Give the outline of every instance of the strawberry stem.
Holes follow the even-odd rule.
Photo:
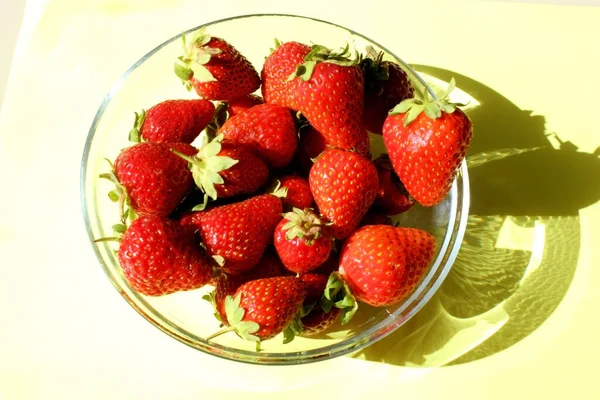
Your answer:
[[[209,341],[228,332],[235,331],[235,327],[231,326],[227,326],[212,334],[207,337],[206,340]]]

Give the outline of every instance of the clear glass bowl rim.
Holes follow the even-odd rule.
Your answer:
[[[385,319],[357,335],[334,344],[310,350],[285,353],[260,353],[238,349],[234,349],[207,341],[203,338],[195,337],[196,341],[192,341],[166,328],[170,324],[166,321],[158,322],[147,313],[140,310],[138,305],[126,295],[121,295],[134,309],[154,326],[181,342],[204,352],[221,358],[254,364],[269,365],[290,365],[308,363],[341,356],[355,352],[382,339],[397,329],[418,312],[436,292],[448,274],[456,258],[465,232],[470,200],[469,193],[469,182],[466,162],[463,161],[451,191],[456,193],[457,207],[452,209],[449,222],[440,251],[430,270],[413,294]],[[182,34],[177,34],[151,50],[133,65],[115,82],[98,109],[88,133],[83,152],[80,175],[80,197],[83,215],[90,242],[105,273],[119,292],[119,288],[111,277],[112,273],[99,252],[92,229],[85,190],[88,184],[86,173],[90,150],[97,126],[111,100],[119,91],[123,83],[132,72],[165,46],[180,38]],[[185,34],[192,32],[203,26],[207,27],[224,22],[246,18],[265,17],[286,17],[308,20],[337,27],[373,43],[401,63],[429,92],[433,99],[436,95],[415,70],[393,53],[375,41],[353,30],[331,22],[305,16],[290,14],[262,14],[238,15],[209,22],[187,30]]]

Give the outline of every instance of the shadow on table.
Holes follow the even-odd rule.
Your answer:
[[[421,311],[391,335],[358,353],[354,357],[397,365],[430,367],[466,363],[495,354],[522,340],[540,326],[555,310],[567,292],[575,272],[580,246],[579,210],[600,200],[600,148],[592,154],[581,152],[570,142],[561,142],[557,135],[545,133],[545,118],[520,109],[500,94],[480,83],[451,71],[416,64],[414,68],[426,78],[433,77],[447,83],[453,75],[459,88],[475,99],[480,104],[467,111],[474,124],[474,137],[467,157],[471,187],[471,208],[464,240],[454,266],[439,290]],[[553,148],[550,140],[556,141],[558,149]]]

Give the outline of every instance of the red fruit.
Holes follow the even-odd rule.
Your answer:
[[[328,258],[323,264],[311,272],[314,273],[329,276],[333,272],[338,271],[339,261],[339,254],[336,250],[332,249]]]
[[[254,280],[243,284],[237,290],[235,296],[228,296],[225,301],[225,306],[227,318],[231,326],[211,336],[207,340],[231,330],[235,330],[242,338],[256,342],[271,338],[282,332],[292,321],[300,309],[305,296],[305,289],[302,281],[295,277],[277,277]]]
[[[234,99],[228,102],[228,106],[227,110],[230,117],[245,111],[250,108],[256,105],[262,104],[265,102],[261,97],[254,94],[249,95],[244,97]]]
[[[326,313],[321,306],[321,298],[327,285],[328,279],[328,275],[313,273],[309,273],[300,276],[300,279],[304,282],[307,294],[304,303],[305,306],[312,305],[312,308],[308,314],[301,318],[303,329],[300,334],[303,336],[312,336],[326,330],[334,324],[341,312],[341,309],[333,307]]]
[[[304,273],[316,268],[325,262],[329,256],[332,246],[332,239],[329,235],[326,230],[325,224],[309,209],[302,210],[295,208],[293,212],[284,214],[284,217],[275,229],[274,238],[274,244],[280,259],[285,267],[289,270],[296,273]]]
[[[281,262],[275,253],[267,250],[256,266],[250,270],[240,275],[235,276],[229,275],[221,275],[216,280],[215,289],[210,299],[215,307],[221,321],[227,324],[227,318],[225,310],[225,298],[229,295],[233,296],[239,287],[245,283],[254,280],[279,276],[284,275],[284,268]]]
[[[181,153],[192,156],[198,151],[187,143],[175,143],[165,144],[161,143],[143,142],[125,149],[118,156],[114,164],[114,172],[118,180],[124,187],[129,197],[129,201],[134,210],[139,214],[153,214],[166,216],[176,208],[193,186],[194,182],[186,161],[174,154],[171,149],[175,149]]]
[[[310,46],[296,42],[288,42],[281,44],[276,41],[277,47],[265,60],[261,74],[262,84],[261,89],[264,100],[268,103],[275,104],[293,109],[297,111],[298,107],[295,90],[298,81],[287,79],[295,72],[298,65],[303,63],[305,56],[309,54],[311,50]]]
[[[300,166],[302,170],[308,173],[313,164],[312,160],[317,158],[327,147],[327,143],[323,135],[313,127],[309,126],[300,131],[300,135],[298,147],[296,154],[296,161]]]
[[[369,52],[370,58],[365,58],[362,64],[365,70],[365,104],[363,120],[367,130],[377,134],[381,134],[384,122],[387,116],[389,111],[402,101],[413,97],[414,93],[414,89],[405,71],[396,63],[382,60],[384,53],[382,52],[376,53],[374,49],[370,47]]]
[[[293,157],[297,147],[297,131],[290,110],[284,107],[270,104],[260,104],[232,117],[218,131],[224,136],[224,142],[246,147],[260,157],[270,166],[276,168],[282,168],[289,164]]]
[[[147,296],[158,296],[198,288],[209,282],[213,275],[212,267],[205,256],[195,242],[193,233],[173,221],[157,216],[141,216],[133,221],[123,235],[118,252],[119,262],[125,276],[134,290]]]
[[[328,145],[347,150],[355,150],[363,154],[368,154],[370,149],[369,137],[363,123],[364,89],[364,74],[357,61],[348,59],[349,53],[345,48],[343,53],[335,53],[322,46],[313,45],[310,54],[304,58],[304,63],[297,69],[293,78],[298,84],[294,89],[298,108],[306,118],[310,124],[324,136]]]
[[[414,205],[414,201],[410,196],[395,172],[391,163],[387,155],[383,155],[374,161],[377,170],[379,186],[374,205],[386,215],[396,215],[406,211]]]
[[[431,206],[440,202],[450,190],[458,169],[466,154],[472,135],[472,124],[464,112],[456,107],[446,98],[455,85],[452,80],[448,93],[439,96],[440,100],[430,101],[427,94],[421,99],[406,100],[399,104],[386,119],[383,130],[383,138],[395,171],[411,196],[422,205]]]
[[[427,232],[412,228],[400,228],[382,225],[370,225],[358,229],[347,238],[341,250],[339,273],[356,299],[373,306],[389,306],[400,302],[414,289],[426,270],[433,256],[435,245],[435,238]]]
[[[182,224],[195,227],[198,231],[209,256],[217,257],[222,263],[221,270],[229,274],[238,275],[250,269],[258,263],[271,239],[275,228],[281,219],[282,207],[280,199],[274,195],[268,194],[253,197],[247,200],[227,205],[220,206],[187,216]]]
[[[197,100],[168,100],[155,105],[148,110],[136,115],[134,127],[130,132],[130,140],[139,142],[140,135],[146,141],[161,143],[168,143],[177,142],[192,143],[197,136],[206,128],[213,118],[215,107],[210,101],[199,99]]]
[[[241,194],[250,194],[255,192],[265,184],[269,176],[269,170],[265,163],[258,157],[248,149],[225,143],[219,153],[219,156],[224,156],[238,161],[238,163],[227,169],[219,173],[225,183],[215,185],[216,192],[218,197],[229,197]]]
[[[371,161],[357,153],[336,149],[327,149],[315,162],[310,172],[309,181],[311,192],[321,214],[333,224],[328,228],[334,238],[342,239],[349,235],[358,225],[360,221],[370,208],[375,198],[378,186],[377,172]]]
[[[282,177],[278,178],[281,188],[287,189],[287,195],[281,199],[285,210],[291,210],[294,208],[303,209],[313,207],[313,199],[308,182],[306,179],[296,175],[287,175]]]
[[[193,87],[200,97],[209,100],[231,100],[248,95],[260,88],[260,77],[250,62],[231,45],[221,38],[213,37],[205,33],[205,28],[203,27],[198,30],[183,37],[184,43],[184,55],[178,58],[175,64],[175,72],[189,90]]]

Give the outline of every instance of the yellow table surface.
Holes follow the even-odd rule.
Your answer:
[[[0,202],[0,297],[2,325],[0,332],[0,399],[219,399],[244,394],[247,398],[290,399],[321,395],[331,398],[474,399],[600,399],[599,373],[594,361],[600,359],[598,308],[600,304],[600,139],[598,123],[600,8],[521,4],[510,2],[462,1],[435,2],[425,1],[231,1],[211,2],[168,0],[50,0],[45,8],[34,9],[19,39],[0,121],[0,168],[2,179]],[[416,317],[394,334],[361,353],[315,364],[289,367],[262,367],[224,361],[189,348],[155,329],[124,302],[105,277],[88,242],[79,205],[79,168],[86,134],[99,105],[114,81],[147,51],[175,33],[220,18],[247,13],[293,13],[331,21],[360,32],[381,43],[422,72],[443,80],[456,75],[460,87],[475,99],[470,113],[476,128],[470,155],[472,186],[472,206],[466,237],[455,267],[437,295]]]

